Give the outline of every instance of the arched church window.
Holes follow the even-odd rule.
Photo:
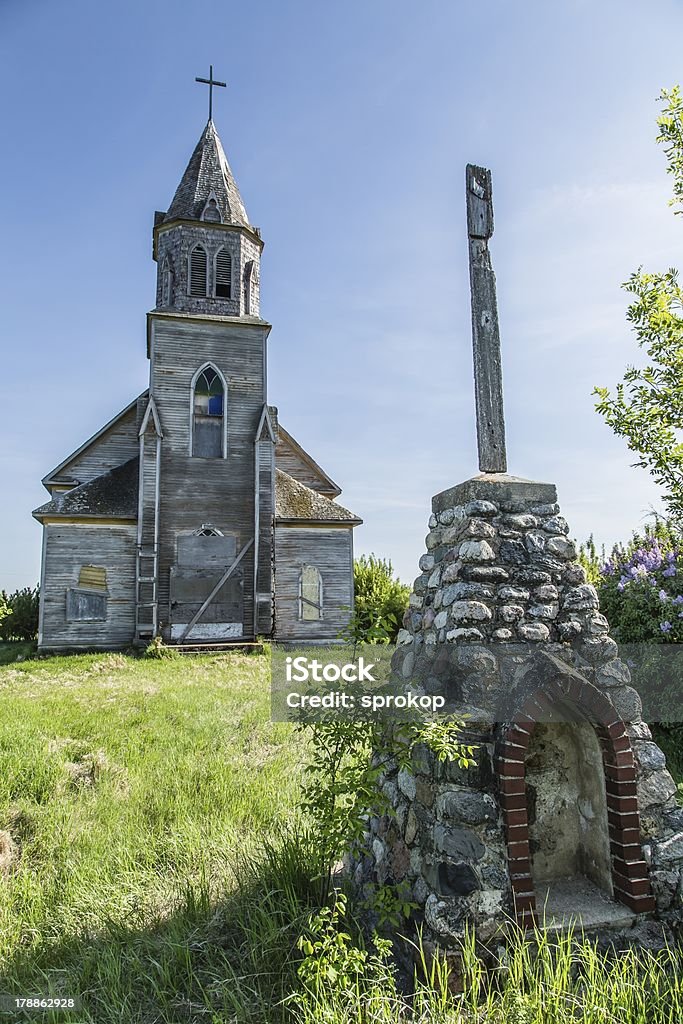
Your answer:
[[[207,294],[207,256],[205,248],[200,245],[196,245],[191,251],[189,259],[189,291],[190,295],[198,297],[205,297]]]
[[[243,302],[245,315],[251,315],[251,295],[252,281],[254,269],[254,260],[250,260],[245,263],[244,272],[244,281],[243,285],[244,293]]]
[[[218,250],[215,259],[215,296],[223,298],[231,298],[232,294],[232,257],[229,251],[224,248]]]
[[[163,307],[169,307],[172,303],[172,298],[173,286],[172,273],[168,259],[165,259],[162,266],[162,290],[161,303]]]
[[[299,619],[311,621],[322,619],[323,611],[323,587],[321,575],[317,567],[310,565],[304,565],[301,570],[299,580]]]
[[[193,456],[208,458],[222,458],[224,453],[225,389],[222,378],[212,366],[206,366],[198,375],[194,384],[193,396],[192,451]]]

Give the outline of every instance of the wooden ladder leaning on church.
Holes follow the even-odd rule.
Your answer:
[[[140,642],[152,640],[159,632],[158,609],[159,528],[160,462],[162,433],[154,402],[151,397],[139,431],[140,462],[139,467],[138,520],[136,576],[135,641]]]

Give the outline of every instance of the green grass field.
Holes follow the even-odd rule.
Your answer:
[[[275,841],[279,828],[294,820],[302,751],[289,726],[269,722],[269,683],[266,658],[241,655],[153,662],[114,654],[23,661],[0,668],[0,955],[3,979],[0,991],[23,994],[53,991],[82,996],[84,1009],[70,1019],[94,1021],[223,1020],[221,987],[233,973],[221,961],[230,922],[225,919],[238,876],[253,875],[265,837]]]
[[[475,957],[470,962],[471,981],[463,997],[454,999],[439,985],[410,1005],[401,997],[385,965],[374,963],[347,986],[327,980],[313,993],[302,993],[297,942],[318,902],[320,863],[297,814],[301,773],[306,754],[304,740],[287,725],[271,723],[267,657],[240,654],[155,661],[112,654],[36,659],[22,649],[23,660],[0,666],[0,995],[63,995],[81,999],[79,1011],[0,1014],[0,1020],[34,1020],[97,1024],[314,1024],[546,1024],[674,1024],[683,1018],[683,998],[676,954],[661,963],[624,958],[613,964],[586,948],[537,951],[524,942],[513,949],[502,983],[494,990],[481,985]],[[338,966],[346,954],[333,942],[331,948]],[[0,661],[10,662],[11,651],[0,649]]]

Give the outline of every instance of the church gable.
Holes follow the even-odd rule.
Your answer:
[[[278,441],[276,447],[276,467],[303,484],[328,498],[334,498],[341,494],[341,489],[325,472],[295,439],[279,424],[278,429]]]
[[[133,401],[75,451],[43,478],[43,484],[49,489],[51,484],[60,480],[76,481],[79,485],[85,483],[126,462],[138,454],[138,408],[140,402],[148,392],[144,392]]]

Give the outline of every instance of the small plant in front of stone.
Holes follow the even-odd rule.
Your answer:
[[[462,770],[476,766],[476,761],[474,757],[475,746],[461,743],[459,736],[464,723],[453,719],[445,718],[426,721],[421,730],[419,740],[414,741],[424,743],[436,756],[438,761],[442,763],[448,760],[454,760]]]
[[[362,1002],[364,988],[374,987],[381,983],[385,999],[399,1002],[394,969],[391,963],[391,942],[373,935],[372,950],[365,948],[359,935],[355,940],[345,926],[348,909],[346,896],[338,891],[331,906],[325,906],[309,916],[306,934],[298,938],[297,947],[304,955],[297,972],[303,990],[292,996],[289,1001],[297,1004],[303,1020],[332,1020],[331,1009],[350,1002],[356,1006]]]
[[[386,926],[396,929],[405,921],[409,919],[413,910],[417,909],[418,905],[411,897],[412,893],[409,883],[404,879],[399,885],[388,884],[376,886],[371,892],[367,901],[368,909],[376,918],[378,929],[382,929]]]
[[[309,731],[311,755],[304,769],[303,808],[310,817],[318,846],[328,867],[322,882],[321,902],[326,902],[330,891],[333,865],[363,838],[369,817],[376,815],[394,816],[395,811],[382,788],[383,775],[388,765],[411,771],[414,750],[419,744],[429,747],[441,762],[450,759],[463,769],[474,765],[474,748],[459,741],[463,722],[450,716],[439,719],[415,719],[393,723],[389,728],[385,722],[345,719],[331,715],[317,721],[299,725],[299,729]]]
[[[158,660],[172,660],[180,657],[179,652],[173,648],[165,644],[161,636],[157,634],[146,648],[144,654],[146,658]]]

